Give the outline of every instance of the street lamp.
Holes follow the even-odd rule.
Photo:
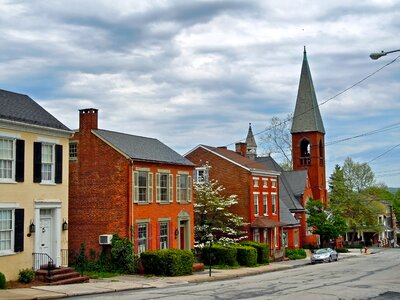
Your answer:
[[[396,52],[400,52],[400,49],[396,49],[398,50],[387,51],[383,51],[375,53],[371,53],[370,56],[371,59],[376,60],[383,56],[387,56],[385,55]]]
[[[211,259],[211,253],[212,245],[213,237],[212,233],[210,233],[207,235],[207,239],[209,242],[209,277],[211,277],[211,264],[212,266]]]

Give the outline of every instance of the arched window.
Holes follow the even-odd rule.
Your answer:
[[[311,165],[311,161],[310,144],[308,140],[307,139],[303,139],[300,144],[300,165]]]

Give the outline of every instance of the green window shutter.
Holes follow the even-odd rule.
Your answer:
[[[172,203],[173,201],[173,175],[171,174],[169,174],[169,178],[168,182],[169,186],[169,202]]]
[[[176,201],[179,203],[181,201],[180,194],[180,175],[177,175],[176,178]]]
[[[148,176],[148,195],[147,193],[148,198],[149,199],[147,199],[149,203],[152,203],[153,201],[153,173],[150,173],[149,171]]]
[[[187,201],[190,202],[192,201],[192,176],[188,176],[188,185],[187,194],[188,192],[187,197]]]
[[[156,173],[156,202],[159,203],[160,203],[161,199],[160,182],[160,173]]]
[[[132,194],[133,200],[134,203],[138,203],[139,194],[138,193],[138,172],[134,171],[133,174],[133,182],[132,187],[133,185],[133,190]]]

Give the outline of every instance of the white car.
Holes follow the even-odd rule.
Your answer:
[[[332,262],[333,260],[338,261],[338,253],[334,250],[330,248],[323,248],[315,251],[311,257],[311,262],[312,264],[320,262]]]

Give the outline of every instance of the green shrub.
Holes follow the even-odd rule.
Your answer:
[[[237,262],[242,266],[246,266],[251,267],[257,265],[257,249],[254,248],[249,246],[236,246],[237,254]]]
[[[143,266],[145,274],[153,274],[159,276],[178,276],[191,274],[194,261],[194,257],[191,251],[172,249],[168,250],[147,251],[140,254],[140,260]]]
[[[211,264],[214,265],[221,265],[234,266],[238,265],[237,258],[236,260],[237,255],[237,252],[236,247],[232,246],[226,246],[219,244],[213,244],[211,250]],[[210,249],[207,245],[203,249],[203,254],[202,256],[205,264],[209,265],[210,264],[209,257]]]
[[[24,283],[31,283],[35,276],[35,272],[31,269],[26,268],[28,269],[23,269],[19,271],[19,274],[18,281]]]
[[[347,253],[350,251],[346,248],[338,248],[335,250],[339,253]]]
[[[80,246],[79,253],[76,258],[74,264],[76,270],[81,273],[87,269],[87,265],[88,261],[85,251],[85,245],[82,243]]]
[[[307,257],[305,250],[300,248],[301,249],[295,249],[287,248],[286,251],[286,256],[291,260],[299,259],[303,259]]]
[[[122,239],[117,235],[113,235],[111,246],[111,264],[115,271],[123,273],[133,274],[135,271],[134,253],[133,246],[132,242],[127,238]]]
[[[6,278],[4,274],[0,272],[0,289],[4,289],[6,285]]]
[[[244,241],[240,243],[240,244],[244,246],[249,246],[255,248],[257,251],[257,263],[260,264],[264,264],[269,263],[269,256],[270,252],[269,245],[262,243],[250,241]]]
[[[346,245],[346,248],[351,249],[359,249],[364,247],[362,243],[358,242],[354,242],[353,244],[350,243]]]

